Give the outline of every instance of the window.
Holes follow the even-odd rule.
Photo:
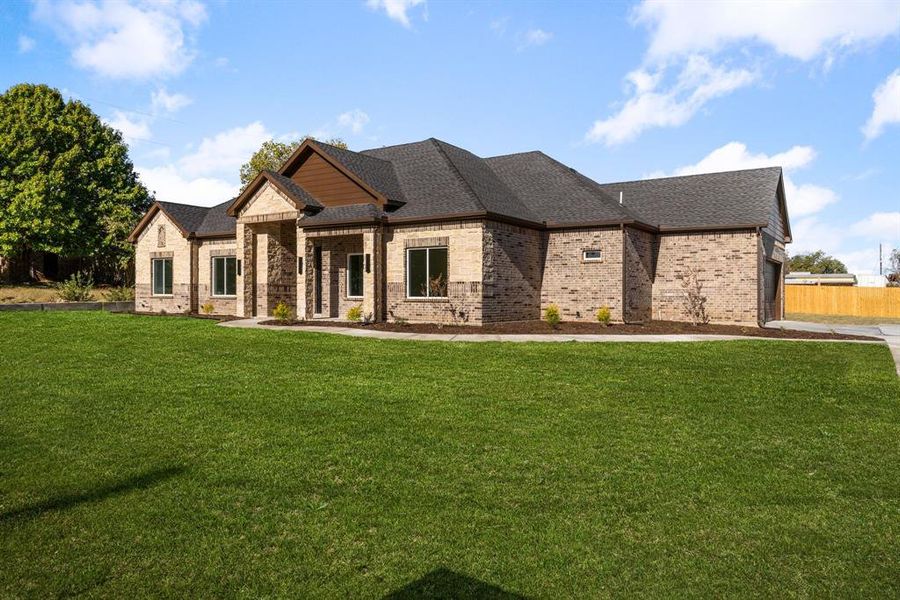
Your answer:
[[[600,250],[583,250],[583,261],[588,262],[596,262],[602,260],[602,254]]]
[[[348,254],[347,259],[347,297],[352,298],[359,298],[363,297],[363,254]]]
[[[173,282],[172,275],[172,259],[168,258],[164,259],[152,259],[152,269],[153,295],[171,295]]]
[[[236,295],[236,257],[221,256],[223,257],[212,257],[212,280],[213,296],[232,296]]]
[[[407,294],[409,298],[447,297],[448,269],[448,250],[445,246],[438,248],[411,248],[407,250]]]

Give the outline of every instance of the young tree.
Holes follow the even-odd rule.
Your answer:
[[[65,101],[59,91],[44,85],[18,84],[0,95],[0,257],[21,257],[29,262],[29,275],[35,277],[34,253],[43,251],[70,257],[85,257],[96,265],[108,265],[120,273],[128,267],[133,251],[125,238],[149,205],[152,197],[138,180],[120,133],[103,123],[87,106],[76,100]]]
[[[790,272],[806,272],[819,274],[836,273],[847,273],[846,266],[839,260],[830,256],[819,250],[790,257],[788,265]]]
[[[887,276],[890,287],[900,287],[900,248],[896,248],[891,251],[889,262],[889,272]]]
[[[305,139],[317,140],[311,136],[305,136],[299,140],[291,142],[279,142],[275,140],[266,140],[247,163],[243,164],[240,169],[240,178],[242,186],[246,187],[263,170],[277,171]],[[338,138],[327,139],[322,142],[345,149],[347,145],[344,141]]]

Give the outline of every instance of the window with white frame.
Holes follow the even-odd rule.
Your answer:
[[[160,259],[152,259],[152,291],[153,295],[171,295],[173,286],[172,269],[172,258],[162,258]]]
[[[212,281],[212,296],[232,296],[236,295],[236,257],[232,256],[212,257],[212,267],[211,271]]]
[[[602,254],[601,250],[597,249],[588,249],[583,251],[583,262],[597,262],[602,261]]]
[[[347,298],[363,298],[363,254],[354,253],[347,255],[347,265],[346,280]]]
[[[430,248],[407,248],[407,297],[412,298],[447,297],[448,271],[448,249],[444,247],[434,247]]]

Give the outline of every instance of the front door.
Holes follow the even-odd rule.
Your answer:
[[[322,250],[321,246],[316,246],[314,250],[315,288],[315,305],[314,312],[317,316],[322,313],[322,289],[323,285],[322,276]]]

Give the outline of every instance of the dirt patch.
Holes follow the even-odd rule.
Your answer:
[[[366,325],[359,323],[328,321],[286,321],[269,320],[261,323],[265,325],[292,326],[307,325],[367,329],[391,332],[453,334],[584,334],[629,335],[689,334],[728,335],[783,339],[874,340],[879,338],[838,334],[732,325],[709,324],[696,326],[689,323],[665,321],[654,321],[644,324],[616,324],[605,326],[598,323],[576,322],[564,322],[553,328],[543,321],[523,321],[485,324],[480,326],[468,325],[443,325],[420,323],[378,323]]]

